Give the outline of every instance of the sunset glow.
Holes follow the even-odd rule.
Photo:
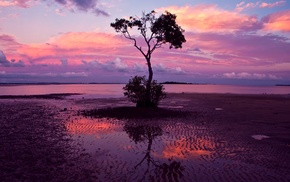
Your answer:
[[[195,158],[199,157],[202,155],[210,155],[211,152],[208,149],[212,150],[214,147],[214,143],[211,141],[198,138],[198,139],[197,143],[200,145],[197,146],[206,146],[208,147],[206,151],[204,148],[197,147],[195,146],[191,148],[189,148],[187,147],[189,143],[189,142],[184,139],[176,141],[174,142],[178,144],[177,145],[173,145],[167,146],[165,147],[162,153],[163,156],[162,157],[167,159],[172,158],[178,159]]]
[[[116,33],[109,25],[117,18],[141,15],[143,11],[148,12],[155,9],[158,16],[166,10],[177,15],[177,22],[185,31],[184,35],[187,40],[182,49],[174,50],[165,45],[153,53],[152,62],[154,78],[160,81],[177,81],[197,83],[238,84],[252,84],[259,85],[290,84],[290,58],[289,54],[290,46],[290,3],[284,0],[276,1],[271,0],[257,1],[243,1],[219,2],[207,0],[202,3],[198,1],[176,1],[138,3],[131,1],[118,1],[84,0],[85,4],[75,0],[66,0],[62,1],[0,0],[0,83],[23,82],[102,82],[120,82],[124,83],[133,75],[147,75],[147,66],[143,57],[133,46],[133,42]],[[135,34],[136,39],[143,39]]]
[[[76,135],[77,134],[95,135],[95,137],[99,137],[102,134],[112,133],[117,128],[119,128],[114,125],[109,123],[110,120],[105,119],[95,120],[84,118],[81,119],[76,122],[69,122],[66,124],[66,128],[68,131],[69,132]]]

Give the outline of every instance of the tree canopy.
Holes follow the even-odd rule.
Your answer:
[[[141,18],[131,16],[129,19],[122,18],[120,19],[116,18],[114,23],[111,23],[111,25],[115,30],[116,32],[121,33],[127,38],[134,41],[134,45],[145,57],[146,52],[144,52],[140,46],[137,46],[137,40],[130,34],[130,29],[135,28],[140,32],[140,34],[144,39],[147,44],[147,53],[151,55],[155,49],[160,47],[163,44],[169,43],[171,48],[182,48],[182,43],[186,42],[185,38],[183,34],[184,30],[176,23],[176,15],[172,14],[167,11],[163,14],[157,18],[155,17],[156,11],[152,11],[146,15],[144,12]]]

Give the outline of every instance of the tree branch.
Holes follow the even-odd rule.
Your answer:
[[[156,42],[152,49],[150,53],[152,54],[156,48],[160,48],[163,43],[161,42]]]
[[[123,34],[125,38],[130,39],[128,40],[133,40],[134,42],[134,47],[136,47],[142,54],[146,59],[147,57],[147,55],[143,52],[142,47],[138,47],[137,44],[137,43],[136,39],[132,37],[128,30],[126,30]]]

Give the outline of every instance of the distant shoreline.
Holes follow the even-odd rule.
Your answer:
[[[290,86],[290,84],[277,84],[274,86],[287,86],[285,87]]]
[[[123,84],[123,85],[127,83],[94,83],[95,82],[89,83],[57,83],[53,82],[49,83],[45,83],[39,82],[41,83],[0,83],[0,86],[13,86],[30,85],[69,85],[88,84],[94,85],[95,84],[95,85],[108,84]],[[172,84],[172,85],[176,84],[177,85],[184,85],[182,84],[187,85],[213,85],[215,84],[201,83],[194,83],[178,82],[163,82],[160,84],[167,85]]]
[[[41,83],[0,83],[0,86],[10,86],[25,85],[70,85],[85,84],[127,84],[125,83],[56,83],[58,82],[45,83],[39,82]]]
[[[114,83],[110,82],[106,83],[107,82],[101,83],[92,82],[86,83],[68,83],[50,82],[37,82],[35,83],[0,83],[0,86],[14,86],[31,85],[77,85],[81,84],[86,85],[98,85],[105,84],[109,85],[118,84],[127,84],[125,83]],[[183,82],[168,81],[164,82],[160,82],[161,84],[166,85],[225,85],[242,86],[273,86],[282,87],[280,86],[286,87],[290,87],[290,84],[282,84],[264,85],[243,85],[236,84],[238,85],[230,84],[223,84],[205,83],[197,83]]]
[[[181,82],[167,81],[168,82],[163,82],[160,84],[183,84],[188,85],[186,84],[191,85],[213,85],[215,84],[201,83],[193,83]]]

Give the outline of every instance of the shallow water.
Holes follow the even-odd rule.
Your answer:
[[[85,95],[74,95],[73,98],[83,98],[81,97],[90,98],[112,98],[123,97],[123,88],[125,84],[58,84],[54,85],[52,84],[50,85],[0,85],[0,95],[41,95],[45,94],[68,93],[80,93]],[[284,86],[250,86],[228,85],[204,85],[184,84],[178,85],[171,84],[167,85],[164,85],[166,92],[171,93],[222,93],[245,94],[290,94],[290,87]]]
[[[98,178],[105,181],[159,181],[190,181],[194,180],[199,181],[213,181],[211,180],[224,181],[252,181],[258,179],[279,179],[278,175],[261,165],[251,162],[247,162],[247,155],[243,156],[243,153],[247,154],[252,150],[249,146],[230,143],[230,141],[222,138],[215,134],[205,122],[185,121],[181,119],[165,119],[156,121],[141,120],[131,121],[104,118],[98,119],[79,117],[68,122],[66,126],[69,133],[73,135],[73,138],[81,144],[86,152],[90,154],[92,162],[98,165]]]

